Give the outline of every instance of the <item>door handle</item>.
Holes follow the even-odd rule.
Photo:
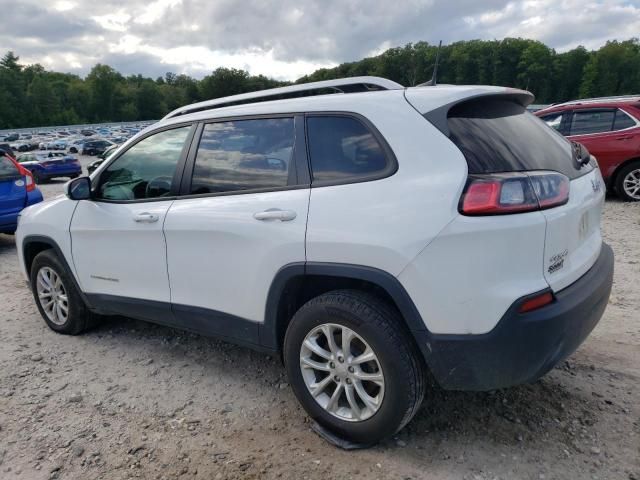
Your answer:
[[[269,209],[264,211],[256,213],[253,215],[256,220],[267,221],[271,220],[290,221],[296,218],[297,215],[296,212],[289,210]]]
[[[618,137],[616,140],[620,141],[625,140],[629,140],[633,138],[632,136],[627,136],[623,137]]]
[[[159,216],[158,215],[147,212],[143,212],[138,214],[134,216],[134,221],[138,223],[153,223],[158,221],[159,220]]]

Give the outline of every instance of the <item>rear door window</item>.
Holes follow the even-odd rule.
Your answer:
[[[312,171],[312,183],[326,182],[356,181],[386,175],[393,167],[391,161],[380,143],[369,128],[357,119],[347,116],[313,116],[307,117],[307,129],[308,145]]]
[[[295,176],[295,167],[292,163],[295,137],[294,118],[253,119],[211,123],[204,126],[195,161],[190,194],[215,194],[231,192],[238,192],[285,187],[289,184],[289,176]]]
[[[0,156],[0,180],[4,180],[16,178],[21,176],[19,171],[14,163],[10,160],[4,156]]]
[[[552,114],[551,114],[540,117],[546,124],[558,131],[561,131],[561,128],[563,116],[563,112],[557,112]]]
[[[492,97],[475,99],[454,106],[449,110],[448,117],[449,137],[458,147],[466,158],[470,174],[482,174],[521,171],[548,170],[560,172],[572,179],[590,171],[591,167],[579,165],[570,142],[559,133],[550,128],[540,119],[527,112],[524,106],[510,100]]]
[[[616,111],[613,129],[615,131],[630,128],[636,125],[636,122],[627,114],[623,110],[617,109]]]
[[[597,109],[593,110],[575,110],[571,120],[570,135],[581,135],[608,132],[612,130],[615,113],[613,109]]]

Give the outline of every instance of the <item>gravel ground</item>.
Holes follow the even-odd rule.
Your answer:
[[[290,391],[280,360],[214,340],[124,318],[111,319],[79,338],[58,335],[46,328],[17,267],[15,244],[11,236],[0,235],[0,479],[47,479],[51,478],[104,479],[148,478],[152,479],[295,478],[492,479],[640,479],[640,206],[607,200],[603,233],[616,252],[615,284],[608,309],[596,330],[572,357],[535,384],[486,393],[455,393],[432,389],[416,418],[395,438],[369,450],[345,452],[328,445],[311,431],[309,422]],[[47,198],[60,192],[63,180],[42,187]]]

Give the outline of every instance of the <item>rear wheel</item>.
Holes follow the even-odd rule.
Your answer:
[[[39,311],[48,326],[53,330],[60,333],[75,335],[81,333],[92,326],[97,318],[87,309],[74,282],[60,260],[52,250],[45,250],[37,255],[34,259],[31,267],[30,278],[32,291]]]
[[[621,198],[626,201],[640,201],[640,161],[635,161],[625,166],[621,169],[616,177],[616,191]]]
[[[295,315],[290,324],[285,337],[284,356],[288,376],[295,394],[309,415],[325,428],[350,441],[371,444],[394,434],[410,421],[418,409],[424,396],[425,382],[421,358],[395,310],[375,296],[359,291],[344,290],[326,293],[309,301]]]
[[[36,184],[41,184],[46,182],[46,178],[41,174],[37,171],[34,171],[32,172],[34,181]]]

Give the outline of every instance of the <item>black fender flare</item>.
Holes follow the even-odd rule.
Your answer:
[[[47,236],[39,235],[28,235],[24,237],[20,254],[22,258],[29,277],[30,279],[30,273],[29,264],[27,261],[27,248],[30,244],[37,243],[46,244],[54,251],[69,274],[75,286],[87,308],[92,309],[91,303],[89,302],[87,297],[80,287],[76,277],[75,271],[70,266],[63,252],[55,240]]]
[[[264,322],[260,330],[260,343],[266,348],[276,351],[280,348],[278,308],[282,296],[289,281],[296,277],[313,276],[327,276],[366,281],[383,289],[396,304],[410,332],[426,332],[427,328],[416,306],[398,279],[394,276],[385,271],[372,267],[350,264],[315,262],[300,262],[286,265],[279,270],[275,276],[270,287],[266,303]]]

